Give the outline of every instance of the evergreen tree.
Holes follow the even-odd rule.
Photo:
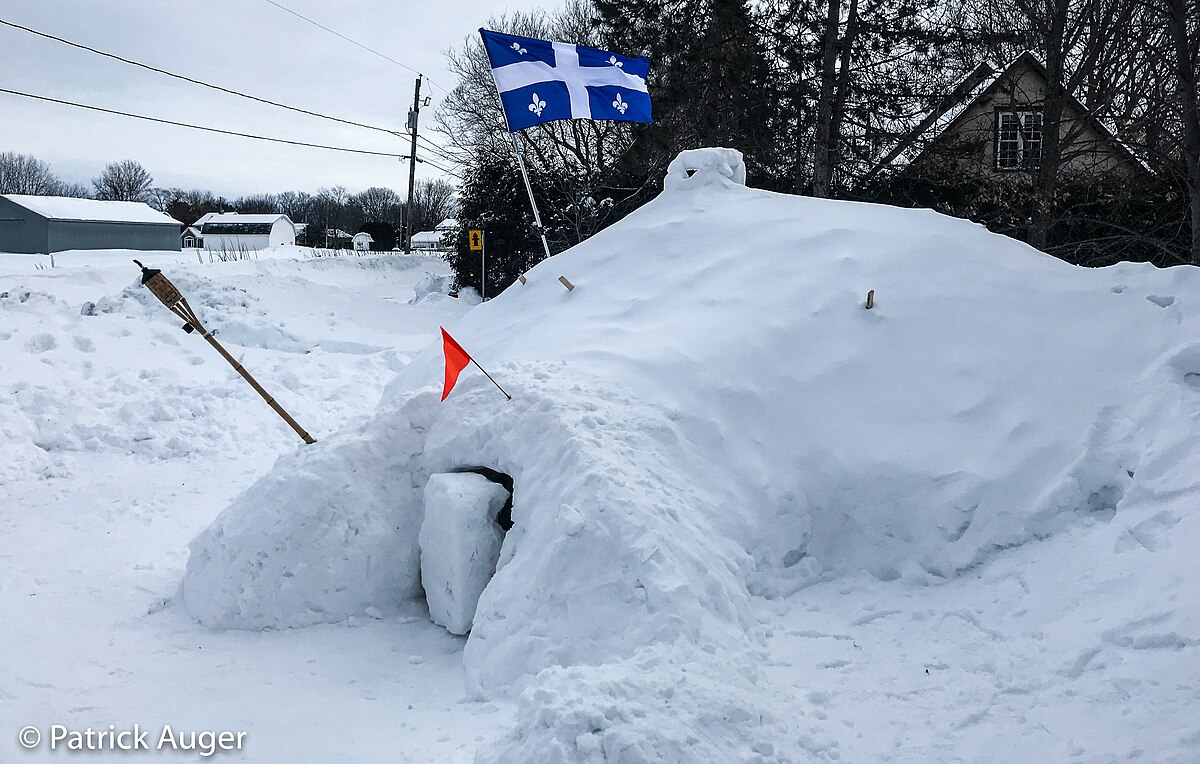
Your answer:
[[[654,106],[655,124],[635,128],[637,146],[630,159],[640,164],[649,164],[649,174],[658,180],[671,158],[681,150],[709,146],[724,146],[741,150],[746,158],[748,171],[756,185],[767,174],[774,145],[770,130],[775,114],[770,65],[763,39],[756,31],[757,20],[747,0],[686,0],[682,3],[665,0],[594,0],[604,40],[612,48],[631,55],[643,54],[651,58],[650,82]]]
[[[511,157],[495,156],[479,157],[468,168],[459,198],[459,233],[453,250],[448,257],[458,288],[472,287],[479,292],[481,284],[481,254],[470,250],[467,231],[471,229],[483,230],[485,237],[488,296],[496,296],[543,257],[542,245],[535,231],[526,192],[519,171]]]

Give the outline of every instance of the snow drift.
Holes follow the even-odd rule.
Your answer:
[[[603,684],[586,668],[625,662],[635,679],[671,654],[708,656],[707,671],[731,673],[758,643],[755,597],[783,597],[821,579],[860,572],[917,585],[951,581],[1020,545],[1115,516],[1131,498],[1185,488],[1200,399],[1200,347],[1193,304],[1200,280],[1195,269],[1121,265],[1093,271],[1074,267],[968,222],[925,211],[788,196],[747,188],[738,152],[710,149],[684,153],[671,165],[662,195],[615,226],[530,270],[527,280],[471,312],[450,331],[514,396],[509,403],[480,375],[467,371],[452,396],[440,405],[441,346],[431,346],[398,374],[374,417],[284,458],[194,541],[181,596],[192,615],[213,627],[276,628],[339,620],[420,596],[417,538],[430,474],[483,467],[513,476],[513,527],[505,538],[497,571],[481,598],[464,657],[469,677],[483,692]],[[733,760],[761,755],[746,724],[714,725],[697,710],[690,724],[707,731],[702,742],[646,742],[655,717],[592,722],[544,717],[515,732],[506,756],[553,749],[585,759],[596,751],[627,760],[714,754]],[[770,726],[769,693],[749,694],[739,709]],[[774,739],[797,739],[793,721],[780,721]],[[575,738],[622,728],[600,743]],[[748,668],[729,687],[758,681]]]

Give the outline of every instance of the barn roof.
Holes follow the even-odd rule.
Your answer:
[[[198,223],[209,224],[225,224],[244,223],[273,225],[277,220],[288,217],[281,213],[261,214],[242,214],[232,212],[228,213],[208,213]]]
[[[264,214],[242,214],[232,213],[208,213],[197,222],[203,234],[246,235],[269,235],[274,224],[282,219],[291,223],[290,218],[283,214],[278,213]]]
[[[206,236],[212,234],[237,235],[270,235],[274,223],[254,222],[210,222],[202,225],[202,234]]]
[[[149,224],[183,226],[181,222],[140,202],[108,201],[62,197],[7,194],[4,198],[45,218],[55,220]]]

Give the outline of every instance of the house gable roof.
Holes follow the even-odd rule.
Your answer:
[[[995,68],[985,62],[953,90],[958,99],[935,110],[935,119],[924,121],[908,135],[903,138],[892,151],[871,170],[872,175],[907,154],[910,165],[958,127],[974,104],[992,95],[1021,68],[1031,69],[1047,82],[1051,79],[1042,59],[1027,49],[1002,68]],[[1148,172],[1149,168],[1103,121],[1099,119],[1081,102],[1071,94],[1066,94],[1068,104],[1105,138],[1118,148],[1120,152]],[[987,67],[993,72],[972,87],[964,88],[963,83],[976,76],[982,67]],[[919,140],[925,144],[919,150],[913,151]]]

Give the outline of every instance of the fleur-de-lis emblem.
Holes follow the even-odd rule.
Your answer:
[[[546,102],[540,99],[537,93],[535,91],[532,95],[532,103],[528,104],[528,109],[538,117],[540,117],[543,110],[546,106]]]
[[[519,43],[515,42],[511,44],[511,49],[517,52],[518,54],[523,55],[527,53],[527,48],[522,47]]]
[[[619,111],[623,116],[630,105],[622,99],[620,93],[618,92],[615,99],[612,103],[613,107]]]
[[[623,68],[623,63],[617,59],[615,55],[609,57],[610,58],[607,63],[614,66]]]

